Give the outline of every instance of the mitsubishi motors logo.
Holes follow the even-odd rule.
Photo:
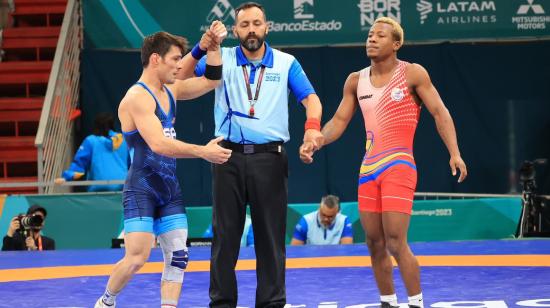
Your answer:
[[[526,5],[524,0],[522,4],[519,6],[515,16],[512,16],[512,23],[516,25],[517,30],[524,31],[539,31],[548,29],[548,25],[550,22],[550,15],[546,15],[543,6],[539,4],[534,4],[535,0],[526,0],[527,4]]]
[[[417,11],[419,11],[420,15],[420,23],[423,24],[427,18],[429,13],[431,13],[433,10],[433,6],[431,2],[424,0],[420,0],[416,5]]]
[[[534,0],[527,0],[528,4],[524,4],[519,6],[517,13],[519,15],[523,15],[529,13],[530,8],[532,10],[534,14],[544,14],[545,12],[542,6],[538,4],[533,4]]]

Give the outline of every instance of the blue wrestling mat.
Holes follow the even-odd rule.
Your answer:
[[[550,239],[412,243],[411,247],[421,263],[421,276],[425,307],[550,307]],[[0,307],[91,307],[104,290],[112,265],[123,256],[123,249],[106,250],[58,251],[40,252],[0,252]],[[379,306],[379,298],[365,244],[344,246],[308,246],[287,248],[287,307],[359,308]],[[160,294],[159,285],[162,256],[160,250],[154,249],[149,262],[144,268],[144,273],[136,275],[117,298],[117,307],[160,307]],[[209,247],[191,247],[189,270],[186,274],[179,307],[208,307],[208,269]],[[256,282],[254,267],[254,253],[252,248],[242,248],[237,274],[239,285],[239,307],[253,307]],[[397,268],[393,272],[399,303],[406,303],[406,293]]]

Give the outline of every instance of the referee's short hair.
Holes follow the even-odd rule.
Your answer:
[[[255,7],[260,9],[262,12],[264,16],[264,20],[267,21],[266,13],[264,8],[261,4],[254,2],[247,2],[240,4],[235,10],[235,23],[237,23],[237,17],[240,11]]]

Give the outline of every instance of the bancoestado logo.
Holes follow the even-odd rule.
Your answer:
[[[339,31],[342,27],[342,22],[334,20],[326,21],[321,21],[311,20],[315,18],[314,11],[314,0],[293,0],[293,10],[295,22],[286,22],[268,21],[269,31],[274,32],[298,32],[321,31],[319,32],[328,31]]]
[[[525,2],[519,6],[517,10],[516,15],[512,17],[512,21],[516,26],[518,30],[537,30],[546,29],[546,24],[550,22],[550,16],[545,14],[545,8],[539,3],[534,0],[525,0]]]
[[[293,22],[281,22],[270,20],[267,23],[270,32],[289,32],[312,31],[337,31],[342,29],[342,22],[334,20],[328,21],[320,21],[310,20],[316,17],[313,13],[314,5],[314,0],[294,0],[294,19],[301,21]],[[206,17],[206,23],[200,26],[200,32],[205,32],[209,27],[213,20],[221,20],[227,28],[228,32],[227,38],[236,38],[233,34],[233,26],[235,22],[235,9],[228,0],[217,0],[216,2]]]
[[[324,31],[339,31],[342,27],[342,22],[334,20],[328,21],[320,21],[310,20],[315,18],[313,11],[314,9],[314,0],[294,0],[294,9],[293,13],[294,19],[300,21],[292,22],[281,22],[270,20],[267,22],[270,32],[279,32]],[[235,38],[232,32],[235,20],[235,10],[229,0],[217,0],[206,17],[206,23],[200,26],[200,31],[203,32],[207,31],[212,21],[219,20],[225,24],[228,30],[228,38]]]
[[[472,24],[497,23],[496,8],[495,1],[441,1],[421,0],[416,3],[416,8],[419,13],[420,24],[422,25],[427,21],[431,19],[435,19],[436,24],[440,25],[451,24]]]
[[[314,0],[294,0],[294,19],[310,19],[314,18],[314,14],[312,13],[314,5]]]
[[[401,23],[401,19],[400,0],[360,0],[357,6],[359,8],[361,29],[363,31],[369,31],[372,25],[377,18],[382,17],[387,17],[391,18],[400,23]]]

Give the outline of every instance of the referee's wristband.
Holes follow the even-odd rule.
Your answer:
[[[305,130],[312,129],[319,131],[321,130],[321,125],[320,120],[313,118],[309,119],[307,119],[305,123]]]
[[[197,43],[193,48],[191,51],[191,54],[194,59],[199,60],[205,55],[206,55],[207,51],[200,48],[200,43]]]

